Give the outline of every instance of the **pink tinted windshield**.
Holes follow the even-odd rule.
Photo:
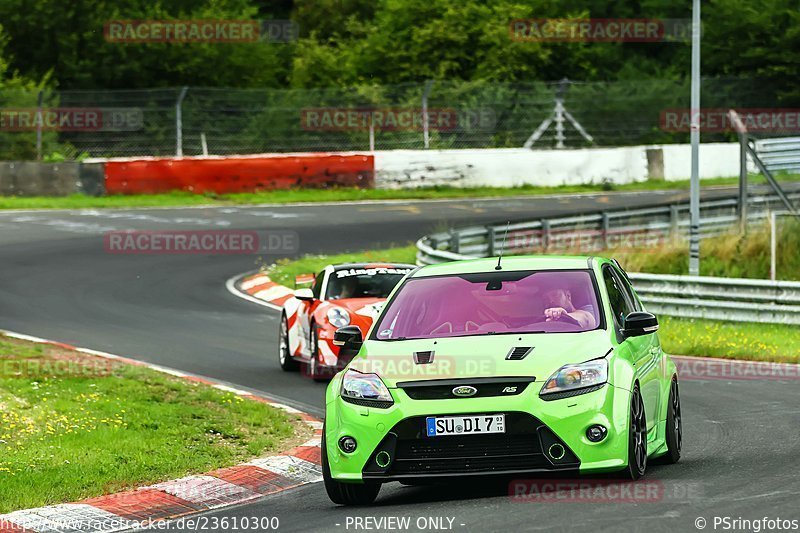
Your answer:
[[[410,279],[401,288],[391,302],[374,330],[374,338],[380,340],[393,340],[450,337],[489,334],[546,332],[578,332],[596,329],[600,322],[599,307],[596,293],[590,272],[581,270],[563,271],[522,271],[496,272]]]

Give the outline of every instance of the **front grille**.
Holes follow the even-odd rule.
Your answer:
[[[427,437],[425,429],[425,417],[412,417],[398,423],[376,449],[362,472],[366,479],[386,479],[410,477],[443,476],[470,474],[486,474],[510,472],[577,469],[580,464],[576,456],[545,426],[536,418],[526,413],[506,413],[506,434],[462,435]],[[556,460],[547,457],[543,451],[555,442],[561,443],[567,451],[562,459]],[[386,451],[393,458],[388,467],[382,468],[375,461],[375,456],[381,451]]]
[[[397,387],[403,390],[413,400],[434,400],[458,398],[463,397],[453,393],[454,389],[465,386],[473,387],[477,390],[470,398],[505,396],[514,396],[522,393],[530,383],[535,382],[535,377],[506,377],[488,378],[428,380],[404,382],[397,383]]]

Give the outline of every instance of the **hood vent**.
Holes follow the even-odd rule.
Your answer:
[[[532,351],[533,347],[513,347],[506,356],[506,360],[519,360],[523,359]]]
[[[428,364],[433,362],[434,358],[434,351],[420,351],[413,353],[413,359],[416,364]]]

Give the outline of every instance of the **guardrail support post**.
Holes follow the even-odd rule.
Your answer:
[[[670,234],[671,238],[676,239],[679,237],[679,205],[670,205]]]
[[[542,233],[542,239],[543,249],[546,253],[548,250],[550,242],[550,221],[546,219],[542,219],[541,223]]]
[[[450,229],[450,242],[449,251],[455,253],[460,253],[460,235],[458,231],[454,229]]]
[[[493,257],[495,254],[495,228],[492,226],[487,226],[487,246],[488,244],[487,251],[487,257]]]
[[[602,214],[602,242],[604,250],[609,248],[609,240],[608,235],[610,223],[610,218],[608,213],[604,211]]]

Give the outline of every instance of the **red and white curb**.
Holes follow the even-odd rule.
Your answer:
[[[0,330],[6,336],[36,343],[52,345],[77,351],[85,354],[145,367],[195,382],[203,383],[250,400],[261,402],[299,417],[315,431],[312,439],[279,455],[256,459],[245,463],[212,471],[203,475],[194,475],[139,488],[135,490],[92,498],[77,502],[16,511],[0,516],[0,533],[34,533],[110,532],[146,527],[158,521],[172,519],[200,512],[239,504],[303,485],[322,481],[320,440],[322,433],[322,421],[297,409],[212,380],[169,368],[143,362],[100,351],[88,349],[17,333]]]
[[[238,275],[231,278],[226,282],[227,289],[233,294],[239,297],[266,307],[280,311],[287,300],[293,297],[294,291],[287,287],[279,284],[271,280],[268,275],[261,273],[246,275]]]

